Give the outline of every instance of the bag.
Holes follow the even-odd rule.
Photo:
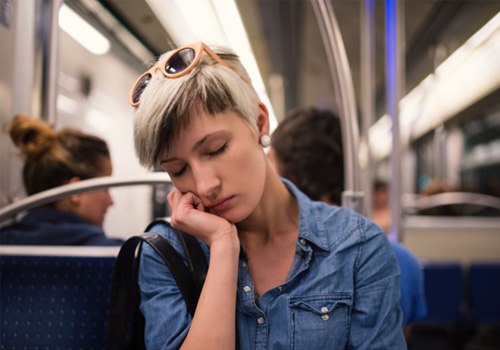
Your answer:
[[[140,293],[138,283],[138,274],[141,248],[144,242],[150,245],[161,257],[170,270],[174,277],[191,315],[193,315],[201,292],[208,268],[203,252],[197,240],[192,236],[185,234],[178,234],[187,258],[187,266],[180,254],[176,251],[168,241],[159,234],[149,231],[159,225],[170,225],[165,219],[157,219],[147,226],[146,233],[129,238],[121,247],[116,261],[113,273],[109,314],[107,348],[111,350],[138,349],[145,349],[144,338],[144,329],[145,323],[144,318],[139,309],[140,299]]]

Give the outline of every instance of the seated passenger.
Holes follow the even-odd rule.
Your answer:
[[[336,205],[340,205],[344,182],[343,157],[341,127],[338,117],[330,111],[311,108],[303,108],[291,112],[272,134],[271,148],[268,155],[280,175],[291,180],[305,193],[311,198]],[[395,242],[391,242],[392,249],[399,263],[401,271],[401,298],[400,303],[403,310],[403,324],[406,325],[423,317],[427,311],[423,286],[423,272],[417,260],[406,248]]]
[[[168,172],[174,186],[168,197],[171,213],[171,226],[158,231],[179,249],[178,230],[199,239],[208,256],[208,271],[194,315],[190,314],[171,272],[152,247],[143,247],[139,269],[140,307],[145,319],[145,344],[150,349],[347,349],[406,349],[401,325],[402,315],[399,305],[399,268],[383,232],[373,223],[352,211],[312,201],[291,182],[278,177],[262,149],[269,146],[269,116],[266,106],[259,98],[238,56],[226,49],[209,47],[200,43],[167,53],[132,86],[130,103],[136,107],[134,130],[136,152],[141,163],[149,168],[159,165]]]
[[[427,315],[427,307],[423,282],[423,274],[421,266],[417,258],[402,245],[397,242],[391,241],[391,245],[400,265],[401,272],[401,305],[403,309],[404,325],[411,324]],[[378,180],[374,183],[373,202],[373,207],[371,219],[381,227],[385,233],[390,233],[390,214],[388,190],[388,185],[384,181]]]
[[[373,197],[372,195],[373,203],[372,208],[371,219],[381,227],[385,231],[383,232],[389,233],[390,227],[390,218],[389,197],[388,187],[385,182],[380,180],[376,180],[373,185]]]
[[[110,155],[106,142],[98,137],[70,129],[55,131],[46,121],[23,115],[17,115],[12,119],[9,132],[12,140],[19,149],[24,160],[23,173],[23,181],[27,195],[32,195],[62,185],[96,177],[112,175],[112,167]],[[0,244],[21,245],[120,245],[124,242],[120,239],[107,238],[102,228],[107,209],[114,203],[107,189],[86,193],[76,194],[48,205],[29,211],[20,221],[0,230]]]

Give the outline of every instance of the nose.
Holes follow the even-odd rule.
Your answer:
[[[200,166],[193,169],[193,175],[195,183],[196,192],[199,197],[204,198],[210,198],[216,196],[218,188],[220,187],[220,180],[215,171],[212,167],[206,166]]]
[[[113,206],[114,202],[113,198],[110,192],[108,191],[110,190],[105,190],[104,193],[106,197],[107,203],[107,207]]]

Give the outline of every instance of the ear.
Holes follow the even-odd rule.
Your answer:
[[[81,194],[76,194],[74,195],[73,195],[68,198],[71,204],[76,205],[80,204]],[[78,177],[73,177],[69,180],[68,184],[69,184],[75,183],[80,181],[82,180]]]
[[[259,135],[268,134],[269,134],[270,130],[269,119],[269,113],[267,108],[261,101],[259,104],[259,115],[257,119],[257,127]]]

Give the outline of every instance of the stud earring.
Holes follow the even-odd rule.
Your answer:
[[[263,147],[269,147],[271,143],[271,139],[269,135],[268,134],[264,134],[260,136],[259,141],[260,145]]]

